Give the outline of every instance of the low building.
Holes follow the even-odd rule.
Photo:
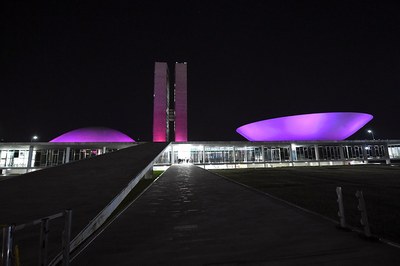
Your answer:
[[[250,168],[306,166],[352,165],[356,164],[379,163],[387,164],[400,161],[400,140],[346,140],[342,141],[314,141],[292,142],[264,142],[232,141],[212,142],[208,141],[190,142],[172,142],[165,150],[154,165],[155,169],[165,169],[173,164],[190,163],[209,169]],[[0,168],[2,175],[19,174],[89,158],[95,156],[140,144],[140,142],[110,142],[76,143],[0,143]]]

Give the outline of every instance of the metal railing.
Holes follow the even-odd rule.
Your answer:
[[[70,250],[71,228],[72,218],[72,210],[68,209],[64,211],[50,216],[49,216],[38,219],[24,224],[16,225],[9,225],[3,226],[3,237],[1,257],[0,265],[4,266],[19,265],[19,260],[18,256],[15,256],[14,247],[14,233],[27,227],[28,227],[40,224],[40,238],[38,265],[43,266],[48,265],[47,254],[48,243],[49,223],[51,220],[59,218],[64,216],[64,229],[62,235],[62,251],[63,255],[62,264],[65,265],[69,265],[70,260],[69,256]]]

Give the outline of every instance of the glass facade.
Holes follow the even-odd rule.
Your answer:
[[[389,145],[388,148],[389,157],[392,159],[400,159],[400,144],[396,145]]]
[[[49,167],[59,165],[65,163],[66,161],[65,162],[66,149],[40,149],[38,150],[34,150],[33,154],[34,160],[33,166],[42,168],[45,167]]]
[[[22,144],[4,144],[0,143],[0,166],[1,174],[24,173],[33,170],[45,168],[59,165],[92,157],[134,145],[130,143],[125,144],[103,143],[105,146],[98,147],[89,144],[86,146],[81,144],[74,146],[70,144],[69,145],[61,144],[55,145],[46,143],[42,144],[37,143],[33,144],[28,143]],[[17,169],[19,171],[13,171],[13,169]]]
[[[28,163],[29,153],[29,149],[10,149],[8,150],[0,150],[0,167],[26,167]]]
[[[282,142],[273,143],[269,142],[199,142],[171,143],[156,161],[155,167],[167,167],[172,164],[187,163],[198,165],[205,168],[267,167],[284,166],[323,165],[338,165],[377,162],[388,163],[392,161],[400,160],[400,141],[379,141],[351,141],[329,142],[304,142],[300,143]],[[65,144],[51,145],[47,143],[37,144],[26,143],[18,144],[12,144],[0,143],[0,168],[3,174],[11,169],[22,169],[26,172],[32,170],[55,166],[92,157],[138,144],[129,143],[120,145],[113,143],[103,143],[98,145],[72,144]]]
[[[369,143],[358,141],[345,141],[341,142],[288,143],[284,142],[280,143],[240,142],[217,142],[182,144],[176,143],[172,143],[164,153],[160,157],[155,165],[169,165],[178,163],[189,163],[206,166],[231,165],[236,165],[240,167],[247,165],[262,165],[262,167],[302,165],[318,165],[349,164],[366,163],[370,160],[375,160],[385,162],[390,159],[400,158],[400,145],[389,145],[386,143]]]

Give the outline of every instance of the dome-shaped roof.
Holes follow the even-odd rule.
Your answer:
[[[134,142],[134,140],[125,134],[113,129],[102,127],[88,127],[86,128],[82,128],[70,131],[59,136],[49,142]]]
[[[287,141],[342,140],[346,139],[357,131],[372,119],[372,115],[363,113],[343,112],[331,112],[329,113],[317,113],[289,116],[259,121],[241,126],[236,131],[250,141]]]

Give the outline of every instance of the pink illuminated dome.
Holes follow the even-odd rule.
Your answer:
[[[104,127],[88,127],[86,128],[82,128],[70,131],[59,136],[50,141],[54,143],[67,142],[134,142],[134,140],[128,136],[123,133],[116,130]]]
[[[244,125],[236,129],[236,131],[250,141],[304,141],[327,140],[343,140],[351,136],[371,120],[372,120],[373,116],[365,113],[343,112],[330,112],[328,113],[319,113],[296,115],[264,120]]]

